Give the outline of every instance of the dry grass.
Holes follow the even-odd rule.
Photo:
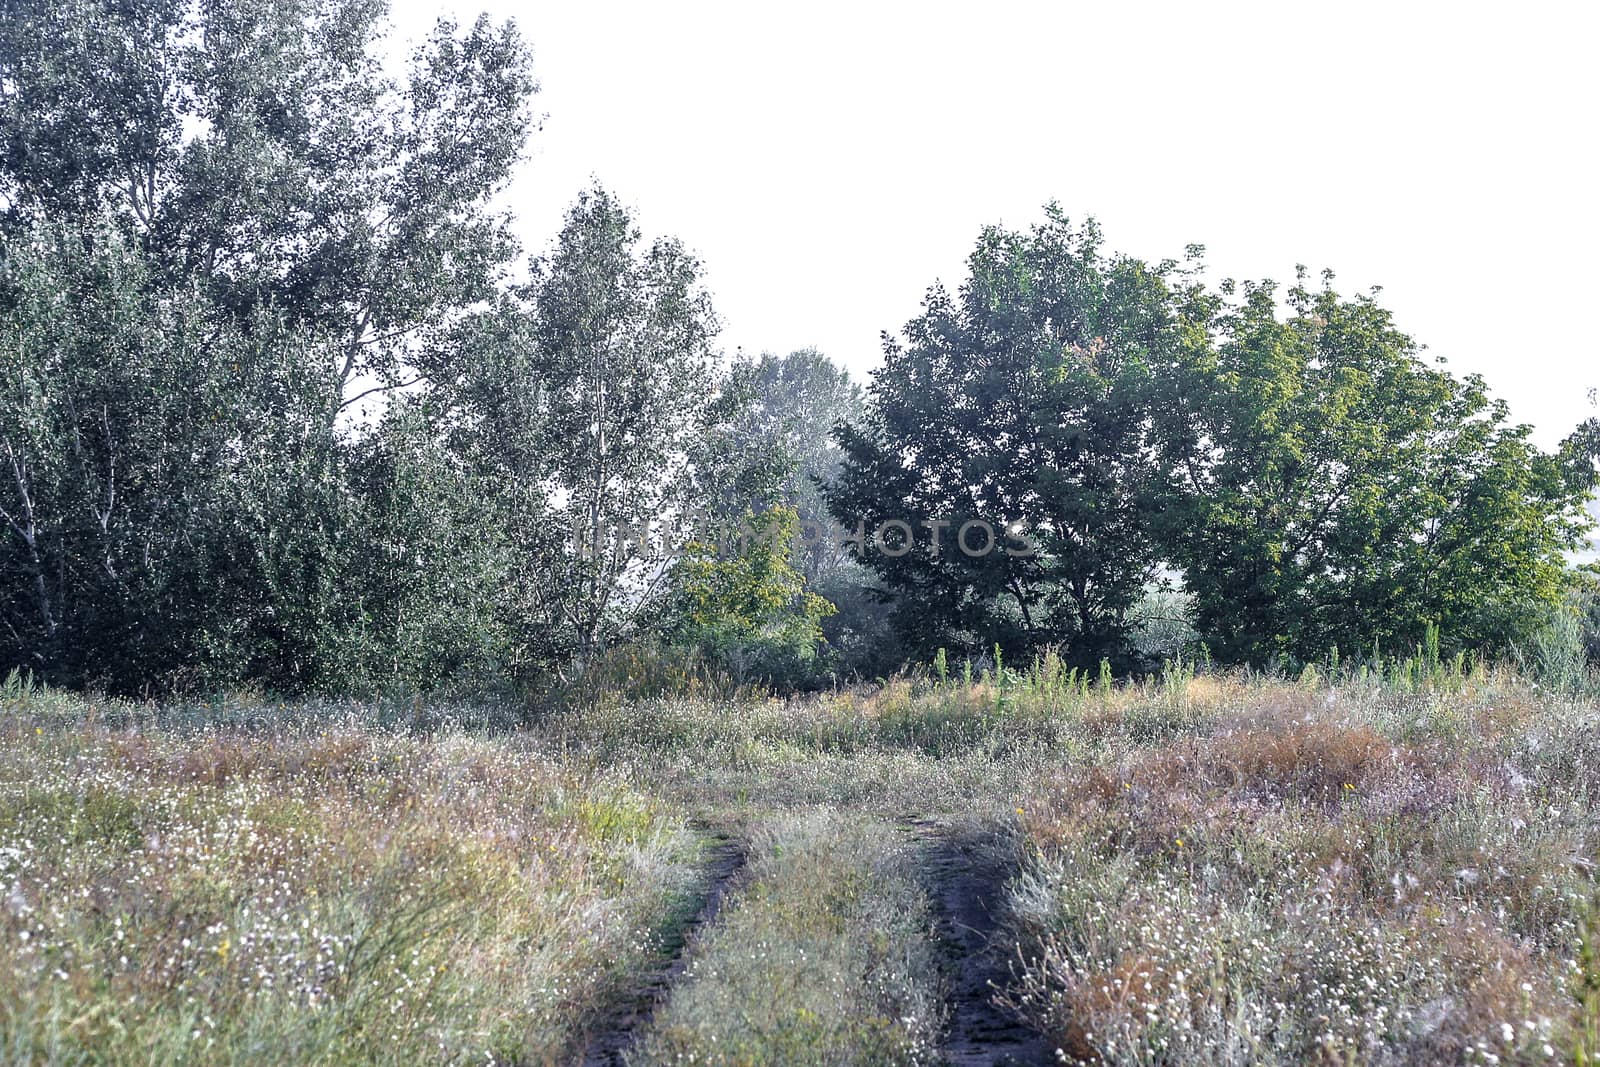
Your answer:
[[[1027,672],[962,681],[898,678],[878,687],[783,702],[736,695],[594,700],[544,712],[514,732],[515,707],[271,707],[243,699],[190,708],[98,705],[57,692],[0,692],[0,1061],[51,1063],[567,1062],[608,1000],[647,967],[695,901],[701,820],[754,842],[749,880],[723,910],[635,1058],[650,1063],[934,1062],[944,1010],[917,855],[890,826],[902,815],[971,821],[1018,851],[1022,874],[1007,888],[1004,957],[1019,961],[1009,1001],[1075,1060],[1115,1064],[1564,1062],[1595,1053],[1600,976],[1594,870],[1600,846],[1600,714],[1501,673],[1343,671],[1334,687],[1310,672],[1296,683],[1175,671],[1142,685],[1110,687],[1042,664]]]
[[[518,744],[449,736],[417,740],[351,726],[306,736],[289,733],[182,736],[83,729],[55,732],[12,719],[0,757],[0,1059],[10,1062],[557,1063],[620,976],[652,952],[657,933],[687,890],[697,842],[674,812],[606,777],[579,774]]]
[[[1255,1063],[1554,1062],[1562,1059],[1581,1023],[1572,990],[1592,860],[1600,846],[1595,773],[1585,762],[1600,747],[1600,724],[1593,712],[1494,689],[1400,697],[1379,691],[1315,692],[1257,685],[1199,716],[1185,734],[1149,745],[1127,740],[1086,750],[1081,760],[1051,769],[1018,809],[1034,858],[1013,892],[1014,931],[1030,960],[1011,999],[1079,1061],[1119,1063]]]

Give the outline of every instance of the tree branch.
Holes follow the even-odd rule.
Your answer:
[[[427,379],[426,374],[419,374],[418,376],[408,381],[380,385],[369,388],[341,402],[336,410],[341,411],[368,396],[376,393],[385,392],[408,387],[419,383]]]

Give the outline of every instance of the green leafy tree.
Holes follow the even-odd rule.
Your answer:
[[[481,586],[483,594],[496,596],[508,631],[507,670],[514,676],[534,675],[560,667],[578,648],[570,601],[575,594],[574,529],[569,509],[570,491],[556,469],[566,443],[555,441],[548,413],[548,358],[539,345],[537,322],[527,290],[512,290],[453,328],[441,365],[450,371],[438,375],[427,395],[427,407],[450,454],[468,473],[477,490],[469,525],[473,536],[501,530],[506,543],[505,569]]]
[[[1163,384],[1160,404],[1170,476],[1180,492],[1162,516],[1163,545],[1194,598],[1197,629],[1217,659],[1261,663],[1278,656],[1310,660],[1330,649],[1411,648],[1434,623],[1453,647],[1503,648],[1530,633],[1568,584],[1563,554],[1582,540],[1584,495],[1571,462],[1538,451],[1476,376],[1459,379],[1422,359],[1416,345],[1370,295],[1344,299],[1327,284],[1315,292],[1302,283],[1289,289],[1284,310],[1271,283],[1185,293],[1184,354]]]
[[[572,209],[553,255],[537,263],[532,292],[553,469],[576,550],[564,555],[568,596],[560,605],[581,659],[588,659],[647,617],[671,552],[659,529],[685,508],[684,489],[703,410],[713,393],[715,317],[700,278],[700,265],[678,241],[662,239],[645,246],[636,224],[616,197],[599,188],[584,193]]]
[[[617,641],[643,632],[660,622],[663,581],[674,547],[671,533],[695,502],[705,433],[717,395],[713,343],[717,325],[696,261],[679,242],[663,239],[646,245],[627,210],[613,195],[597,187],[579,196],[551,253],[533,263],[532,280],[456,330],[449,380],[441,376],[440,400],[450,409],[455,442],[501,489],[495,506],[523,541],[521,623],[530,655],[555,663],[572,656],[585,663]]]
[[[130,687],[159,678],[235,683],[259,665],[245,635],[286,622],[303,597],[331,500],[301,510],[324,493],[322,449],[296,430],[296,419],[320,420],[329,376],[306,356],[316,346],[272,316],[258,315],[246,326],[193,293],[162,291],[149,282],[149,263],[112,232],[85,243],[77,230],[42,227],[6,246],[0,297],[8,327],[0,332],[0,449],[5,467],[0,500],[7,537],[0,551],[8,658],[54,681]],[[281,525],[298,519],[295,540],[284,540]]]
[[[348,480],[358,511],[350,525],[361,546],[361,558],[343,571],[338,601],[352,613],[349,647],[334,658],[347,679],[370,689],[401,682],[422,689],[462,676],[516,676],[527,666],[519,656],[514,604],[517,551],[513,527],[495,522],[491,503],[500,490],[436,433],[427,398],[407,399],[390,407],[378,429],[353,445]]]
[[[923,314],[906,326],[906,342],[887,341],[864,426],[840,429],[844,468],[826,496],[837,521],[868,533],[895,519],[910,526],[910,542],[868,547],[860,556],[894,601],[896,626],[914,653],[930,655],[940,646],[981,653],[999,643],[1008,654],[1059,644],[1074,663],[1091,666],[1106,656],[1127,663],[1129,612],[1158,567],[1148,514],[1163,489],[1148,432],[1151,369],[1168,358],[1176,327],[1169,306],[1168,263],[1153,269],[1135,260],[1103,254],[1095,226],[1076,228],[1052,205],[1044,223],[1024,233],[987,229],[969,260],[969,278],[956,297],[937,287],[928,293]],[[957,542],[968,521],[990,522],[999,542],[986,555],[967,554]],[[986,538],[969,530],[968,549],[977,550]],[[1022,530],[1026,537],[1004,536],[1007,526]]]
[[[775,495],[796,511],[801,525],[796,560],[811,585],[826,581],[854,565],[843,547],[845,531],[831,518],[822,489],[837,478],[845,454],[832,433],[837,426],[861,423],[866,411],[865,395],[849,374],[815,349],[803,349],[782,357],[766,354],[731,368],[729,394],[743,398],[734,446],[745,453],[773,448],[783,474]]]
[[[730,670],[738,682],[753,678],[792,686],[810,674],[823,641],[821,623],[834,609],[827,601],[807,589],[804,575],[793,565],[792,552],[799,533],[799,518],[793,507],[779,506],[746,517],[742,536],[728,554],[708,542],[691,543],[671,572],[676,638]]]
[[[11,228],[33,220],[84,221],[92,234],[106,218],[138,243],[158,282],[188,288],[243,316],[263,307],[320,337],[332,369],[328,418],[365,397],[427,375],[429,339],[463,310],[489,297],[515,251],[505,216],[489,206],[508,180],[530,125],[528,55],[513,26],[480,21],[465,32],[444,21],[413,55],[402,80],[384,74],[379,47],[386,6],[372,0],[243,0],[225,5],[176,0],[129,4],[100,0],[70,4],[20,0],[6,5],[0,37],[0,192]]]
[[[725,377],[717,406],[722,418],[707,440],[713,452],[705,466],[723,473],[728,485],[712,494],[711,517],[724,525],[737,524],[746,511],[760,511],[778,501],[796,510],[801,532],[794,545],[794,560],[809,588],[837,608],[823,620],[830,669],[849,677],[887,674],[895,666],[898,648],[872,573],[858,563],[847,546],[849,534],[830,514],[822,489],[836,480],[845,454],[832,433],[837,426],[859,424],[865,417],[866,399],[848,373],[817,351],[805,348],[782,357],[764,353],[759,359],[736,361]]]
[[[352,663],[375,661],[364,644],[368,622],[347,581],[366,566],[363,523],[391,500],[353,467],[364,460],[346,421],[362,398],[429,381],[441,366],[439,338],[495,292],[514,246],[490,202],[503,186],[529,127],[527,53],[511,27],[440,25],[398,81],[381,70],[382,4],[361,2],[121,3],[44,4],[23,0],[0,11],[0,356],[4,363],[5,542],[0,547],[8,656],[58,681],[122,688],[260,680],[281,688],[344,686]]]

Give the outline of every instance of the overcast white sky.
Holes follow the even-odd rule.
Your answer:
[[[516,3],[511,0],[453,0],[444,6],[397,0],[396,39],[420,36],[442,10],[468,23],[482,10],[516,19],[533,46],[545,127],[534,136],[512,199],[529,250],[547,245],[573,197],[594,177],[630,202],[647,234],[674,234],[701,255],[724,327],[723,346],[755,353],[815,346],[863,376],[879,361],[879,331],[900,329],[936,278],[955,286],[983,224],[1029,225],[1052,197],[1073,217],[1097,216],[1111,248],[1154,260],[1203,242],[1215,276],[1291,278],[1296,263],[1333,268],[1346,291],[1381,284],[1399,323],[1459,372],[1479,371],[1548,448],[1591,410],[1585,393],[1600,382],[1600,350],[1593,321],[1600,243],[1596,141],[1600,128],[1600,4],[1445,5],[1240,3],[882,4]]]

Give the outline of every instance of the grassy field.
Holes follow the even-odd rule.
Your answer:
[[[1002,1062],[1007,1037],[981,1038],[1001,1015],[1057,1062],[1128,1064],[1589,1063],[1599,1050],[1600,715],[1592,702],[1545,692],[1511,674],[1422,665],[1275,679],[1171,673],[1138,686],[1095,685],[1048,662],[1000,679],[912,679],[800,700],[598,699],[545,711],[467,704],[276,704],[252,698],[159,708],[10,686],[0,698],[0,1061],[22,1063],[916,1064]],[[954,935],[991,916],[980,952]],[[954,842],[968,866],[951,875]]]

